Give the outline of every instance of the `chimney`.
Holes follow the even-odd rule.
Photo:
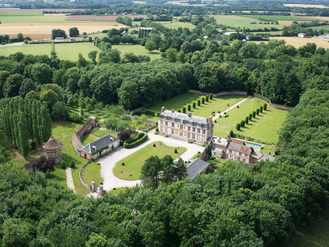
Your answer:
[[[213,125],[212,120],[212,116],[210,116],[207,120],[209,121],[207,121],[210,127],[211,126]]]
[[[192,117],[190,116],[192,115],[190,111],[188,114],[188,117]]]
[[[165,111],[165,107],[163,107],[165,106],[161,107],[161,113]]]
[[[171,113],[174,113],[174,109],[170,110],[173,112]]]

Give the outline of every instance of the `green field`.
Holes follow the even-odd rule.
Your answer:
[[[105,130],[101,130],[100,128],[96,128],[96,129],[92,131],[92,134],[99,137],[102,137],[108,134],[113,135],[111,136],[117,137],[117,133],[115,131]]]
[[[55,15],[34,16],[10,16],[8,15],[4,16],[0,16],[0,20],[2,24],[11,23],[67,23],[69,22],[63,20],[68,16],[62,15],[57,15],[53,14]],[[80,23],[82,22],[77,22]]]
[[[85,168],[83,172],[83,181],[88,185],[90,185],[93,180],[96,184],[96,187],[98,187],[101,181],[102,183],[103,181],[103,180],[100,174],[100,172],[101,166],[96,164],[99,164],[95,162],[90,162]]]
[[[125,53],[133,53],[136,55],[145,55],[150,56],[151,60],[159,59],[161,58],[161,54],[159,53],[154,51],[151,53],[142,46],[138,45],[114,45],[113,44],[112,49],[118,49],[121,53],[121,59]]]
[[[121,188],[116,188],[111,190],[111,191],[108,192],[109,195],[119,195],[121,191],[122,192],[124,193],[127,187],[119,187]]]
[[[82,142],[84,146],[91,142],[98,140],[99,138],[96,137],[90,134],[86,135],[83,139]]]
[[[162,158],[166,155],[171,155],[175,159],[177,158],[187,150],[183,147],[173,147],[167,146],[162,142],[154,142],[145,147],[139,150],[127,157],[118,162],[115,167],[113,171],[114,175],[119,178],[127,180],[136,180],[140,179],[141,168],[144,164],[145,160],[152,156],[152,155],[156,155],[160,158]],[[175,148],[177,148],[178,153],[174,153]],[[122,162],[124,162],[126,166],[122,166]],[[154,143],[156,144],[156,147],[152,147]]]
[[[319,26],[309,27],[312,28],[314,30],[320,30],[324,29],[325,30],[329,30],[329,25],[321,25],[323,26]]]
[[[283,27],[282,25],[274,24],[259,24],[260,20],[257,20],[259,17],[251,15],[249,16],[244,17],[235,15],[214,15],[215,18],[218,24],[220,24],[233,27],[237,27],[244,28],[242,27],[253,29],[263,28],[261,29],[274,27],[275,28],[282,29]],[[256,24],[250,24],[250,22],[256,22]]]
[[[94,50],[100,50],[96,47],[92,45],[94,44],[87,42],[82,43],[77,43],[59,44],[55,44],[55,50],[58,56],[61,60],[65,60],[78,61],[78,54],[81,53],[87,61],[88,59],[88,53]],[[0,54],[4,56],[8,56],[17,52],[21,52],[25,54],[42,55],[50,55],[51,49],[51,44],[31,44],[29,45],[6,46],[0,46]]]
[[[13,16],[17,17],[18,16],[41,16],[44,14],[41,12],[22,12],[20,13],[1,13],[0,15],[0,19],[3,16]]]
[[[216,112],[221,111],[222,112],[231,106],[237,103],[246,97],[242,95],[226,95],[212,98],[214,99],[209,101],[204,103],[206,104],[202,104],[201,97],[206,97],[198,94],[188,93],[184,93],[174,97],[170,99],[156,104],[151,107],[146,108],[155,111],[160,111],[162,106],[169,110],[173,109],[176,111],[185,107],[187,110],[187,105],[191,104],[191,107],[193,102],[197,102],[197,100],[201,100],[201,105],[195,107],[197,108],[191,110],[192,114],[203,117],[209,117],[214,110]],[[153,121],[157,121],[157,117],[152,117],[148,116],[148,120],[149,119]]]
[[[73,122],[59,121],[54,121],[52,124],[52,133],[54,137],[59,141],[63,143],[63,147],[62,150],[63,154],[63,158],[67,165],[69,164],[72,159],[75,162],[76,168],[72,169],[72,174],[75,187],[76,193],[80,195],[85,195],[90,192],[80,181],[79,175],[79,171],[82,166],[86,161],[85,159],[77,155],[71,141],[71,139],[74,134],[81,126],[81,124],[71,123]],[[55,176],[53,178],[62,183],[66,185],[66,181],[67,180],[63,181],[63,170],[65,174],[65,170],[57,169],[54,173],[50,173]]]
[[[292,16],[288,16],[274,15],[239,15],[240,17],[256,19],[257,21],[260,18],[265,20],[288,21],[310,21],[310,19],[305,18],[301,18]]]
[[[168,28],[174,29],[178,29],[178,27],[180,27],[185,28],[185,27],[190,29],[191,30],[195,28],[196,26],[192,24],[189,22],[181,22],[177,21],[179,22],[170,23],[166,23],[162,24],[164,26]]]
[[[267,102],[261,99],[254,98],[254,100],[250,99],[247,100],[241,104],[240,104],[239,108],[235,108],[227,112],[228,117],[222,118],[217,118],[214,128],[214,135],[224,137],[229,134],[230,130],[232,130],[237,134],[253,138],[255,138],[255,142],[263,142],[267,141],[269,143],[273,142],[277,145],[278,137],[277,132],[280,128],[288,113],[288,111],[278,110],[279,109],[270,108],[257,116],[243,128],[239,131],[236,130],[236,124],[241,122],[241,120],[245,120],[245,117],[257,109],[262,106]]]

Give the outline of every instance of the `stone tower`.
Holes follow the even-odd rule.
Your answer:
[[[62,160],[62,143],[58,141],[51,135],[50,139],[45,143],[43,145],[44,154],[47,159],[54,159],[56,164],[60,163]]]

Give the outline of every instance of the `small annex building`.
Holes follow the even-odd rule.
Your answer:
[[[48,159],[54,159],[56,164],[60,163],[63,160],[62,155],[62,143],[58,141],[51,135],[50,139],[45,143],[44,142],[42,147],[44,152],[44,156]]]
[[[298,37],[303,38],[311,38],[311,36],[305,33],[298,33]]]
[[[55,42],[64,42],[64,37],[55,37]]]
[[[193,160],[188,161],[188,163],[186,167],[187,171],[187,178],[191,179],[192,180],[199,174],[203,171],[207,172],[206,171],[210,165],[210,164],[198,158]]]
[[[209,142],[213,135],[213,127],[212,116],[207,118],[203,117],[195,116],[190,112],[186,114],[186,113],[175,112],[174,109],[170,110],[165,110],[165,107],[161,107],[161,113],[158,119],[158,125],[159,133],[165,134],[182,139],[191,140],[196,142],[201,143]]]
[[[78,150],[81,157],[82,157],[89,160],[94,159],[96,159],[99,155],[98,151],[97,150],[106,146],[108,147],[101,152],[101,154],[104,154],[119,146],[120,142],[119,139],[109,134],[99,139],[89,143]]]

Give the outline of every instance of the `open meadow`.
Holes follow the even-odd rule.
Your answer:
[[[85,42],[81,43],[55,44],[55,50],[57,55],[60,59],[65,60],[78,61],[78,54],[81,53],[84,57],[84,58],[88,60],[88,53],[95,50],[99,51],[99,49],[89,42]],[[4,56],[8,56],[17,52],[21,52],[25,54],[42,55],[50,55],[51,49],[51,44],[29,44],[31,45],[4,46],[0,46],[0,54]]]
[[[116,49],[120,51],[121,52],[121,56],[122,58],[125,53],[133,53],[136,55],[145,55],[150,56],[151,60],[160,59],[161,59],[161,53],[154,51],[151,52],[151,53],[142,46],[138,45],[112,45],[112,49]]]
[[[306,17],[298,17],[292,16],[274,15],[239,15],[240,17],[256,19],[257,21],[260,18],[264,20],[268,20],[285,21],[308,21],[310,20]]]
[[[141,168],[144,164],[145,160],[152,156],[152,155],[156,155],[160,158],[162,158],[166,155],[171,155],[174,160],[184,153],[187,149],[183,147],[175,147],[168,146],[161,142],[157,141],[152,143],[137,151],[131,155],[123,159],[117,163],[113,171],[114,175],[119,178],[127,180],[136,180],[140,179]],[[173,152],[177,148],[177,153]],[[124,166],[121,164],[124,163]],[[155,147],[153,146],[155,143]]]
[[[297,48],[304,46],[308,43],[315,43],[319,49],[319,47],[321,47],[326,48],[324,49],[329,48],[329,44],[328,40],[324,39],[307,38],[291,37],[276,37],[271,39],[283,40],[286,42],[286,46],[288,44],[292,45]],[[268,43],[268,41],[248,41],[250,42],[254,42],[257,44],[262,43],[260,42]]]
[[[285,111],[272,108],[269,107],[268,110],[264,111],[257,116],[251,121],[243,128],[239,131],[236,130],[236,124],[239,123],[246,118],[249,114],[258,109],[266,103],[266,101],[258,98],[251,98],[239,105],[239,108],[235,108],[227,112],[227,117],[224,117],[216,119],[216,123],[214,125],[214,135],[218,136],[223,137],[227,136],[232,129],[234,133],[241,135],[253,138],[255,138],[255,143],[260,141],[265,142],[277,144],[278,139],[278,135],[277,133],[279,130],[289,111]]]
[[[191,30],[195,28],[196,26],[192,24],[189,22],[175,22],[171,23],[163,23],[162,25],[168,28],[174,29],[178,29],[178,27],[180,27],[185,28],[185,27],[190,29]]]

